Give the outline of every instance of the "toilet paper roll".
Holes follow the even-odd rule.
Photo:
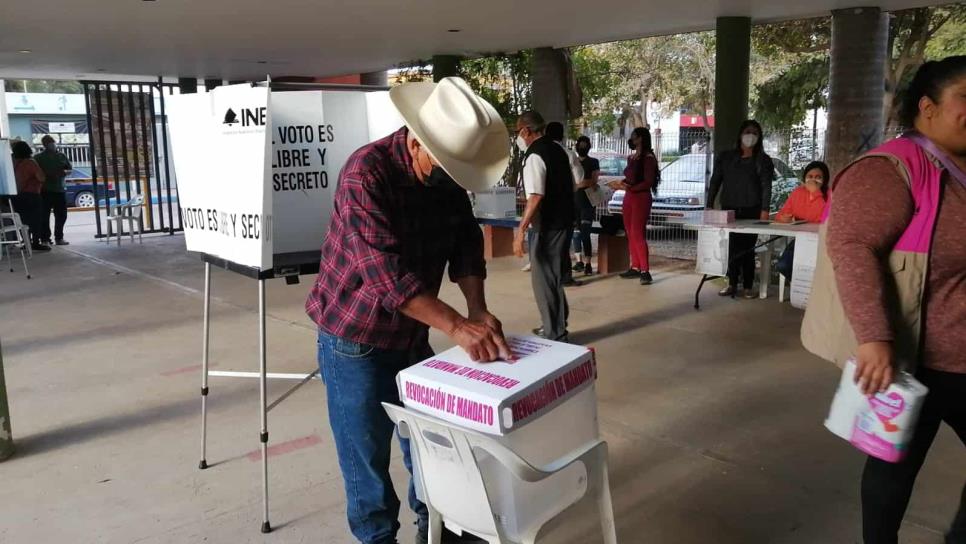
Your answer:
[[[850,359],[844,365],[840,381],[833,399],[828,416],[825,421],[825,427],[834,434],[845,440],[851,440],[857,414],[866,402],[866,398],[854,381],[856,366],[854,361]]]

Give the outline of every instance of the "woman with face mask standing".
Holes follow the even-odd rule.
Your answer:
[[[909,132],[874,149],[845,168],[831,185],[830,212],[821,234],[826,243],[820,245],[814,281],[802,329],[802,342],[811,352],[839,364],[854,356],[856,381],[868,396],[886,391],[900,369],[914,374],[929,389],[904,458],[895,464],[869,456],[862,476],[861,493],[864,544],[898,544],[898,534],[918,473],[942,422],[946,422],[966,445],[966,239],[966,93],[966,55],[923,64],[914,77],[902,103],[901,118]],[[946,504],[959,500],[959,511],[944,541],[949,544],[966,544],[966,485],[961,497],[949,496]],[[952,467],[962,467],[965,450],[961,449]]]
[[[734,210],[736,219],[768,219],[774,170],[773,162],[763,149],[763,135],[761,125],[753,120],[746,120],[740,125],[735,148],[721,152],[716,157],[708,195],[707,207],[718,207],[723,210]],[[742,283],[745,298],[756,298],[752,290],[755,271],[755,259],[754,248],[758,239],[756,234],[731,234],[729,242],[729,264],[728,273],[729,285],[718,293],[722,296],[733,296],[740,293],[739,278]]]
[[[631,268],[619,275],[626,279],[639,279],[641,285],[650,285],[653,281],[649,268],[649,250],[646,239],[646,228],[651,211],[652,201],[652,191],[656,191],[659,175],[659,166],[653,151],[650,131],[643,127],[637,127],[632,133],[629,144],[633,152],[628,158],[624,173],[625,179],[615,187],[625,191],[622,211],[630,254]]]

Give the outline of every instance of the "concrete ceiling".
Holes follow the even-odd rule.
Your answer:
[[[476,54],[544,46],[568,46],[713,28],[717,16],[750,16],[757,22],[794,19],[828,14],[830,10],[872,4],[890,10],[928,5],[930,0],[552,0],[155,0],[47,0],[39,2],[0,0],[0,78],[24,78],[105,79],[107,75],[212,77],[226,79],[254,79],[266,76],[322,76],[375,71],[437,54]]]

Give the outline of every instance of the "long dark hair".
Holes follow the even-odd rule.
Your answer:
[[[923,97],[929,97],[933,102],[938,103],[943,90],[961,77],[966,77],[966,55],[948,57],[939,61],[926,62],[920,67],[903,95],[899,115],[901,124],[907,129],[912,129],[919,114],[919,103]]]
[[[804,183],[804,179],[811,170],[818,169],[822,172],[824,182],[821,186],[820,189],[823,199],[827,201],[829,186],[831,183],[829,166],[821,161],[813,161],[806,166],[802,172],[802,179]]]
[[[756,120],[749,119],[742,122],[737,133],[735,148],[740,153],[742,149],[742,133],[749,127],[754,127],[758,133],[758,140],[753,149],[753,154],[755,157],[759,157],[765,154],[763,147],[764,133],[761,125]]]
[[[642,154],[648,152],[653,152],[652,141],[650,130],[645,127],[637,127],[632,132],[629,142],[632,142],[635,136],[639,137],[641,140]],[[636,150],[634,147],[631,148]]]
[[[32,157],[33,153],[31,146],[22,140],[12,142],[11,146],[12,156],[15,159],[28,159]]]

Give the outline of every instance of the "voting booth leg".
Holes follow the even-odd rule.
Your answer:
[[[201,459],[199,465],[199,469],[203,470],[208,468],[206,460],[206,438],[207,424],[206,401],[208,393],[209,359],[210,304],[211,267],[209,263],[205,263],[204,290],[203,323],[203,349],[201,397],[201,410],[202,414],[201,435]]]
[[[265,295],[265,279],[259,279],[259,354],[260,406],[261,428],[260,437],[262,460],[263,508],[263,523],[261,529],[262,534],[272,532],[269,520],[268,489],[268,463],[267,446],[268,440],[267,417],[267,408],[266,399],[267,395],[266,384],[267,375],[266,352],[266,318]]]

